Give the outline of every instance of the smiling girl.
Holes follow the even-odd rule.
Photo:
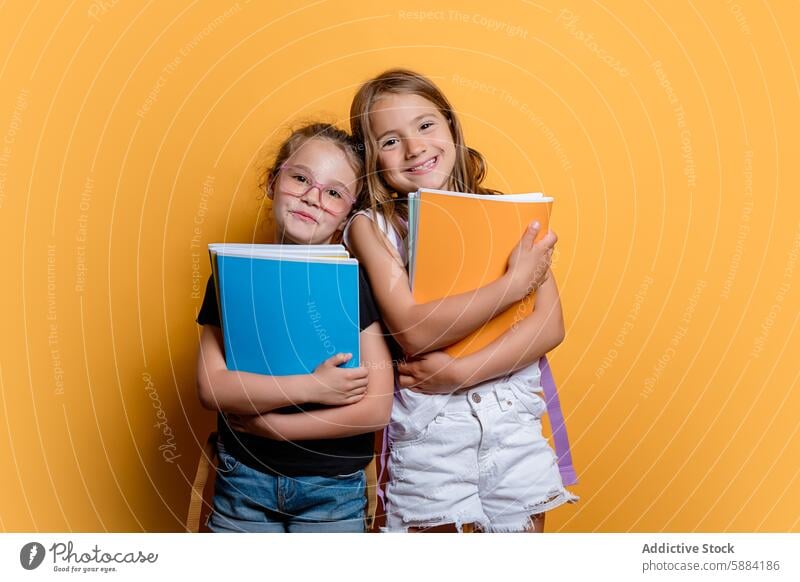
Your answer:
[[[364,144],[370,208],[355,215],[345,231],[345,240],[367,271],[383,320],[405,356],[418,356],[399,365],[399,381],[389,427],[389,482],[386,489],[388,531],[421,531],[432,528],[473,524],[485,532],[542,531],[545,511],[578,499],[564,488],[555,455],[541,431],[541,418],[545,411],[538,359],[562,342],[564,330],[558,291],[548,268],[556,236],[550,232],[534,245],[539,225],[531,225],[510,257],[504,277],[475,291],[421,304],[414,301],[408,281],[406,247],[408,207],[406,193],[426,188],[483,194],[497,193],[482,186],[486,165],[480,153],[466,146],[459,120],[447,99],[429,79],[408,70],[390,70],[363,84],[350,107],[353,136]],[[536,289],[536,307],[533,313],[484,349],[457,360],[438,350],[458,341]]]
[[[365,468],[373,456],[374,433],[388,422],[392,400],[393,379],[389,352],[382,335],[377,311],[364,275],[360,272],[359,298],[361,367],[339,368],[351,358],[351,354],[336,354],[318,366],[312,375],[272,376],[230,371],[226,367],[214,281],[211,277],[197,321],[203,328],[197,362],[198,393],[202,406],[218,412],[218,469],[209,528],[215,532],[364,532],[365,504]],[[271,168],[264,175],[264,184],[272,205],[275,241],[285,244],[330,244],[340,237],[344,223],[362,191],[363,163],[352,139],[344,132],[328,124],[313,124],[294,131],[281,147]]]

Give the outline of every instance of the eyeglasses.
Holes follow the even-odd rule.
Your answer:
[[[292,166],[281,166],[277,185],[280,191],[299,198],[303,197],[316,187],[320,191],[319,203],[323,210],[334,215],[346,212],[355,203],[355,199],[346,187],[340,184],[324,184],[317,182],[311,173],[304,169]]]

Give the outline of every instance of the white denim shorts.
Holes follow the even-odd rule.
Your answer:
[[[529,527],[531,516],[547,511],[563,504],[576,502],[578,498],[564,488],[554,452],[542,434],[541,416],[546,412],[545,401],[533,391],[515,389],[513,383],[495,382],[453,395],[435,418],[422,430],[406,439],[395,439],[390,442],[389,481],[386,491],[387,511],[386,531],[406,531],[410,528],[427,527],[451,523],[460,531],[463,524],[474,523],[487,532],[522,532]]]

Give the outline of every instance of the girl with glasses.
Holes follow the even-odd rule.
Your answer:
[[[197,362],[198,392],[202,406],[218,412],[218,464],[213,507],[207,526],[213,532],[361,532],[365,530],[366,480],[364,469],[373,457],[374,432],[387,424],[392,402],[393,378],[390,356],[381,331],[378,314],[364,275],[360,272],[359,297],[361,367],[340,368],[352,355],[338,353],[319,365],[312,375],[270,376],[227,370],[216,293],[212,276],[197,321],[203,328]],[[350,135],[329,124],[312,124],[294,131],[281,146],[275,160],[262,179],[272,205],[275,242],[286,244],[329,244],[339,241],[344,224],[363,189],[363,161]]]

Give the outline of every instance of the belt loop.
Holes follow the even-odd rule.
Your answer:
[[[493,391],[498,402],[499,407],[503,412],[513,407],[513,402],[512,393],[507,382],[499,381],[493,385]]]

